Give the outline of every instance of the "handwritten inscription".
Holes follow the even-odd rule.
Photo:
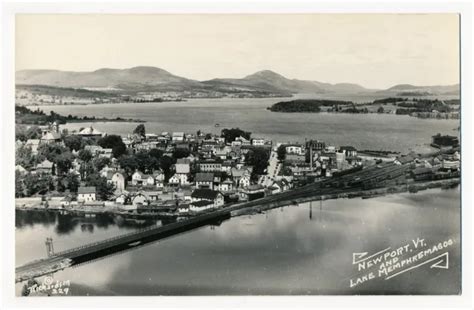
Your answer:
[[[383,278],[387,280],[424,265],[431,264],[431,268],[449,269],[449,252],[446,250],[454,244],[454,239],[449,239],[435,244],[429,245],[423,238],[416,238],[405,244],[392,249],[391,247],[386,248],[371,255],[367,252],[353,253],[353,266],[356,266],[359,275],[349,280],[349,284],[351,288],[355,287],[368,281],[378,278]]]
[[[36,294],[59,295],[68,295],[70,292],[70,280],[62,281],[58,281],[49,276],[46,276],[41,284],[36,283],[28,287],[29,295]]]

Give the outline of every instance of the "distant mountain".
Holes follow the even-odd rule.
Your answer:
[[[399,84],[389,88],[385,90],[378,91],[378,93],[389,95],[398,95],[409,94],[412,96],[417,94],[422,95],[441,95],[439,94],[448,95],[460,95],[460,84],[448,85],[426,86],[417,86],[409,84]]]
[[[247,88],[256,88],[267,91],[276,92],[280,92],[292,94],[299,93],[313,93],[318,94],[336,92],[341,92],[345,93],[352,92],[365,92],[372,91],[359,85],[346,83],[332,84],[313,81],[294,79],[289,79],[279,74],[269,70],[263,70],[239,79],[215,79],[203,82],[203,83],[217,87],[224,88],[236,87]]]
[[[243,94],[261,97],[288,96],[299,93],[314,94],[359,94],[374,93],[378,95],[394,96],[400,93],[441,94],[459,94],[459,84],[447,86],[416,86],[408,84],[396,85],[385,90],[368,89],[356,84],[344,83],[333,84],[315,81],[289,79],[279,74],[269,70],[263,70],[239,79],[228,79],[218,78],[206,81],[198,81],[174,75],[166,70],[154,67],[141,66],[127,69],[113,69],[105,68],[90,72],[79,72],[52,70],[24,70],[16,72],[16,85],[41,85],[55,87],[89,89],[103,91],[121,91],[127,93],[142,91],[164,91],[187,92],[187,96],[203,95],[215,96],[226,95],[239,96]]]
[[[281,75],[269,70],[265,70],[252,74],[240,79],[215,79],[202,82],[207,85],[211,85],[216,88],[221,89],[253,89],[261,91],[289,95],[302,92],[317,93],[323,93],[326,91],[309,81],[293,80],[288,79]]]
[[[138,90],[155,86],[159,86],[159,88],[173,88],[180,89],[200,84],[199,82],[176,76],[162,69],[153,67],[135,67],[128,69],[110,69],[106,68],[97,70],[92,72],[78,72],[51,70],[24,70],[16,72],[16,84],[31,85],[43,85],[61,87],[84,88],[116,88],[124,90]]]

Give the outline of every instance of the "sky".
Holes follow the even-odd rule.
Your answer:
[[[240,78],[261,70],[271,70],[291,78],[333,83],[355,83],[370,88],[385,88],[398,84],[431,85],[447,85],[459,83],[459,20],[457,14],[275,14],[233,15],[229,14],[209,15],[186,14],[176,15],[124,15],[18,14],[16,18],[16,70],[33,69],[52,69],[72,71],[92,71],[102,68],[128,68],[136,66],[155,66],[180,76],[197,80],[206,80],[216,78]]]

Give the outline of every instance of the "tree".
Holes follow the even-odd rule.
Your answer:
[[[384,109],[381,105],[377,110],[377,113],[384,113]]]
[[[106,166],[110,164],[110,159],[106,157],[97,157],[92,160],[92,163],[95,168],[96,171],[100,171]]]
[[[17,165],[21,165],[23,168],[28,169],[34,166],[34,163],[35,159],[32,153],[32,152],[31,148],[23,145],[17,148],[15,154],[15,162]]]
[[[23,197],[24,195],[24,191],[23,178],[21,174],[17,169],[15,172],[15,196],[16,198]]]
[[[137,163],[138,169],[139,170],[146,173],[150,173],[154,170],[159,168],[159,160],[154,157],[150,156],[147,152],[139,152],[135,154],[135,159]]]
[[[102,138],[98,141],[98,145],[99,145],[104,148],[111,148],[114,157],[117,158],[126,153],[126,147],[124,143],[123,142],[121,137],[117,135],[109,135]]]
[[[187,157],[190,155],[190,151],[188,149],[182,148],[176,148],[173,152],[173,157],[174,159],[178,159],[182,158]]]
[[[63,140],[65,145],[72,151],[77,151],[81,149],[82,145],[82,139],[80,136],[76,135],[68,135],[70,136],[66,136]]]
[[[66,187],[71,192],[77,193],[78,189],[80,184],[78,176],[74,173],[69,173],[65,176],[66,184],[67,184]]]
[[[225,138],[225,142],[228,143],[230,143],[236,139],[236,138],[241,136],[248,140],[249,140],[251,136],[251,132],[247,132],[238,128],[226,129],[228,128],[221,130],[221,136]]]
[[[17,124],[15,127],[15,140],[19,140],[24,142],[27,141],[26,132],[24,126],[20,125]]]
[[[264,172],[268,165],[269,155],[269,150],[264,148],[254,148],[248,152],[246,156],[246,163],[251,166],[253,166],[253,170],[251,176],[252,180],[256,180],[258,176],[264,174]]]
[[[57,157],[63,153],[68,151],[65,147],[59,144],[54,143],[52,144],[41,144],[38,148],[37,162],[42,162],[45,158],[52,162],[56,162]]]
[[[83,149],[86,147],[84,146],[92,145],[96,145],[96,141],[91,138],[82,138],[81,141],[81,149]]]
[[[122,155],[118,160],[120,167],[126,171],[128,175],[131,175],[137,168],[138,170],[138,163],[134,155]]]
[[[26,131],[26,138],[29,139],[40,139],[42,134],[41,129],[37,126],[30,126]]]
[[[24,183],[24,187],[26,192],[26,196],[31,196],[35,194],[39,194],[42,195],[46,194],[49,190],[54,190],[54,184],[53,179],[50,175],[44,174],[28,174],[23,177]]]
[[[284,161],[286,157],[286,146],[284,145],[280,145],[277,150],[277,159],[280,161]]]
[[[96,172],[92,163],[90,162],[85,162],[83,163],[82,163],[79,169],[81,179],[85,179],[87,176]]]
[[[149,156],[150,156],[157,159],[158,161],[163,155],[163,151],[159,149],[155,148],[153,149],[152,149],[148,152]]]
[[[171,157],[167,156],[162,156],[160,159],[160,166],[165,176],[165,180],[168,180],[171,176],[172,171],[171,169],[172,165],[176,162]]]
[[[97,196],[98,196],[100,200],[108,200],[114,193],[114,185],[107,182],[107,180],[105,177],[101,176],[97,173],[94,173],[87,176],[86,181],[87,186],[94,186],[96,189]]]
[[[89,162],[92,158],[92,154],[89,150],[81,149],[78,154],[78,158],[84,162]]]
[[[139,135],[143,137],[145,137],[145,135],[146,133],[144,124],[140,124],[134,129],[133,133]]]
[[[56,174],[59,175],[63,175],[65,174],[71,169],[73,160],[73,156],[71,152],[67,151],[62,153],[56,157]]]

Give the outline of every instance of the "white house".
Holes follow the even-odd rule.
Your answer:
[[[130,197],[128,193],[127,192],[123,192],[121,193],[115,197],[115,202],[122,205],[128,203],[126,202],[130,200]]]
[[[23,174],[27,172],[27,170],[23,167],[20,165],[16,165],[15,167],[15,171],[19,171],[20,174]]]
[[[132,204],[135,208],[139,206],[146,205],[148,204],[148,197],[146,196],[142,193],[139,193],[137,194],[131,198]]]
[[[304,147],[301,145],[294,144],[290,144],[285,146],[286,153],[289,154],[304,155]]]
[[[168,181],[168,184],[171,185],[176,186],[180,184],[180,179],[177,174],[172,175]]]
[[[88,127],[81,130],[78,134],[79,135],[86,138],[100,139],[103,135],[103,133],[99,131],[91,126],[92,127]]]
[[[233,190],[233,182],[229,179],[227,179],[225,180],[219,184],[219,190],[222,192],[228,192]]]
[[[176,173],[181,174],[189,174],[190,172],[190,160],[186,158],[182,158],[178,159],[175,165],[175,169]]]
[[[155,179],[153,175],[148,175],[147,179],[146,180],[146,184],[149,185],[155,185]]]
[[[195,189],[191,195],[191,201],[193,202],[202,201],[200,200],[212,201],[213,203],[213,207],[219,207],[223,205],[224,205],[224,196],[218,191],[216,191],[208,189]]]
[[[77,200],[80,202],[91,202],[96,201],[96,188],[94,187],[79,187],[78,189],[78,193]]]
[[[160,171],[155,171],[153,174],[153,175],[155,179],[155,183],[156,187],[160,189],[164,187],[164,185],[165,175]]]
[[[184,132],[173,132],[172,139],[172,141],[184,141]]]
[[[351,146],[342,146],[338,149],[343,152],[344,152],[346,157],[353,157],[357,156],[357,149]]]
[[[54,164],[46,159],[45,160],[36,166],[36,172],[39,173],[46,173],[51,174],[53,171]]]
[[[28,139],[25,144],[25,146],[31,148],[33,155],[36,155],[38,151],[38,148],[40,144],[40,140],[38,139]]]
[[[280,179],[282,180],[275,181],[270,188],[272,190],[272,194],[275,194],[290,189],[290,183],[285,179]]]
[[[189,183],[188,178],[188,174],[179,174],[177,173],[175,174],[178,179],[179,179],[179,183],[182,185],[188,184]]]
[[[245,174],[240,178],[239,183],[239,187],[241,188],[245,188],[249,186],[250,186],[250,176],[249,174]]]
[[[211,201],[206,200],[202,200],[200,201],[192,202],[189,206],[190,211],[197,212],[202,212],[202,211],[214,208],[214,203]]]
[[[190,211],[190,207],[189,204],[180,204],[178,207],[178,212],[181,213],[187,213]]]
[[[262,138],[253,138],[252,141],[252,145],[255,146],[264,146],[266,142],[266,140]]]
[[[197,173],[196,176],[195,180],[196,182],[196,188],[204,188],[213,189],[214,175],[213,173]]]
[[[116,191],[121,191],[125,190],[125,178],[123,174],[119,172],[115,172],[112,177],[111,179],[111,183],[115,186]]]
[[[148,180],[150,176],[139,171],[135,171],[135,172],[132,176],[132,184],[135,185],[145,185],[149,184],[148,181]],[[154,182],[154,180],[150,180],[152,181],[150,182]],[[153,177],[151,178],[153,179]]]

